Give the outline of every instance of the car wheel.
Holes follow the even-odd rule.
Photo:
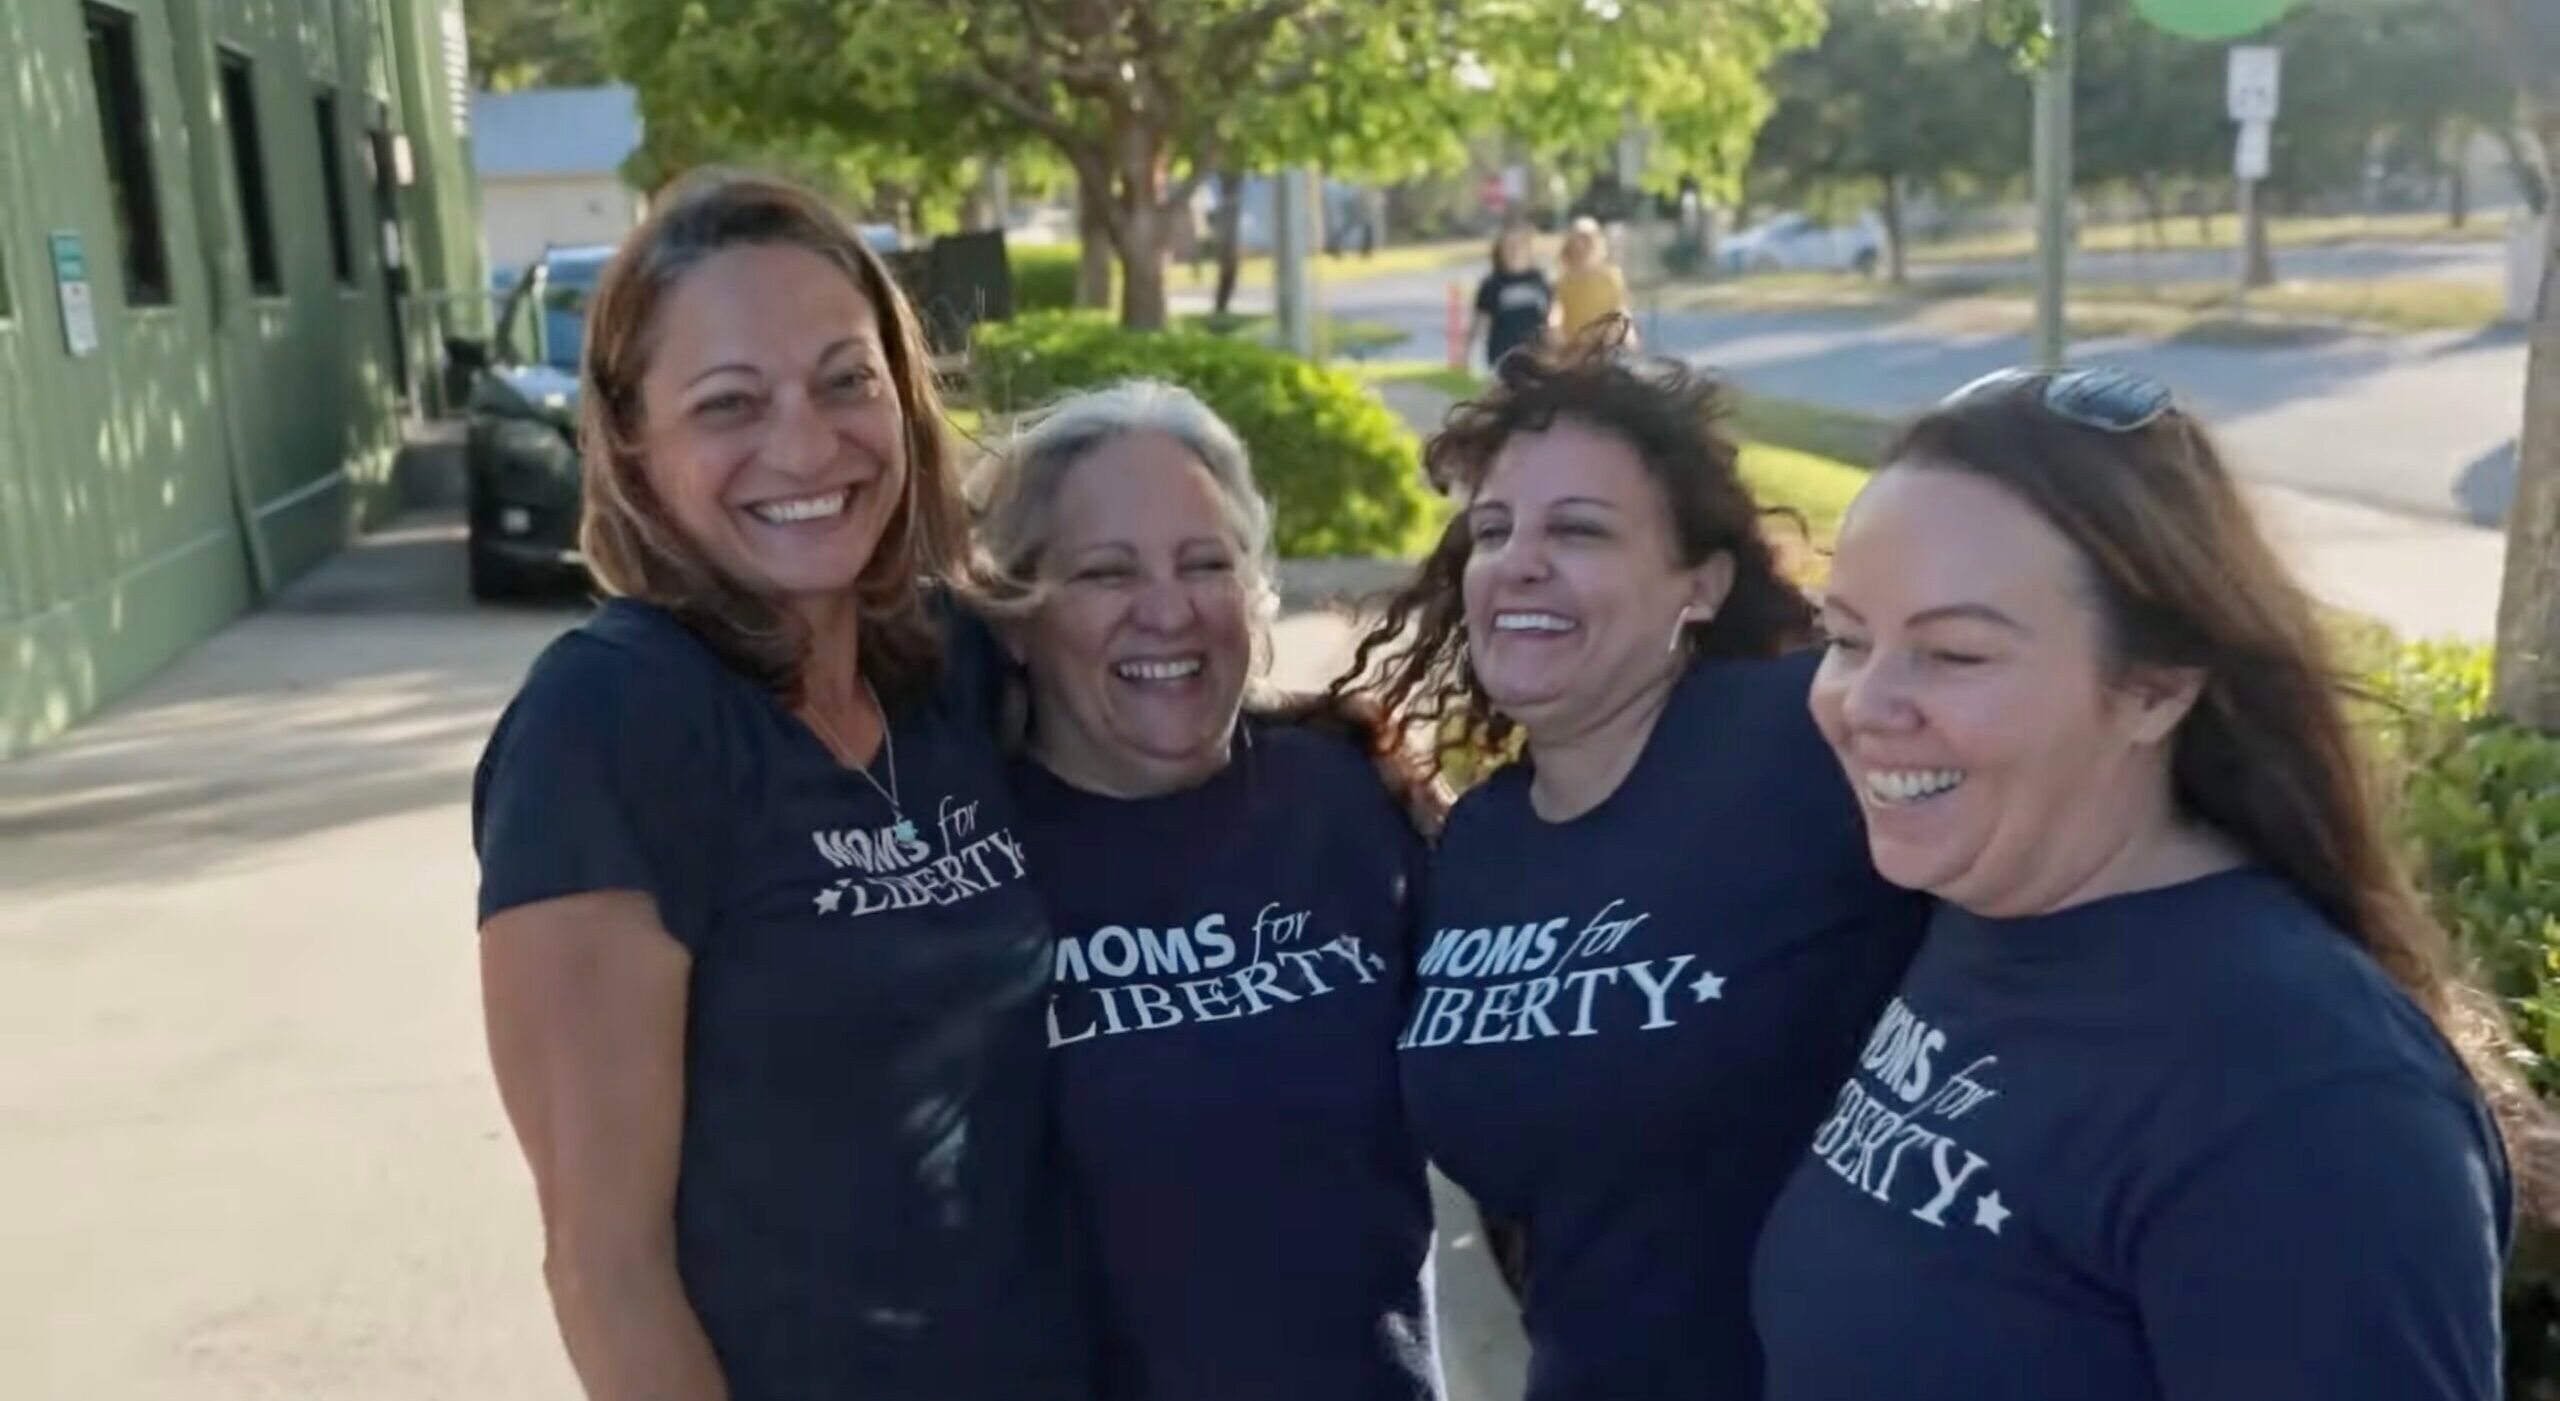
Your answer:
[[[1871,278],[1877,274],[1880,261],[1878,251],[1873,249],[1862,249],[1855,255],[1854,268],[1858,275]]]
[[[474,599],[483,602],[502,602],[522,599],[535,592],[536,584],[519,563],[501,557],[473,541],[467,551],[469,592]]]

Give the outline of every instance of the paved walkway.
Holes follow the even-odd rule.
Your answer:
[[[469,773],[491,722],[539,647],[573,620],[570,611],[474,609],[465,599],[457,525],[418,518],[360,543],[265,610],[200,645],[131,696],[32,755],[0,766],[0,1204],[0,1389],[10,1401],[562,1401],[577,1394],[547,1315],[531,1189],[486,1073],[478,1001],[466,808]],[[1454,1401],[1516,1398],[1520,1346],[1468,1213],[1451,1201],[1441,1270]],[[1283,623],[1282,661],[1292,676],[1317,676],[1346,639],[1339,620],[1303,610]],[[1369,580],[1339,567],[1292,590],[1300,595]]]

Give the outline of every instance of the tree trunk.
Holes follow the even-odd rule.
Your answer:
[[[2167,202],[2163,181],[2157,172],[2145,171],[2136,178],[2136,189],[2144,208],[2151,241],[2156,246],[2166,247]]]
[[[1122,243],[1122,325],[1131,329],[1160,330],[1167,326],[1169,310],[1167,279],[1169,246],[1167,235],[1172,211],[1156,203],[1127,212]]]
[[[1244,187],[1244,174],[1241,169],[1230,167],[1217,174],[1217,202],[1213,234],[1218,262],[1214,304],[1216,312],[1223,317],[1230,312],[1240,274],[1241,252],[1241,203]]]
[[[1888,173],[1882,177],[1883,197],[1883,217],[1889,283],[1897,287],[1908,285],[1909,279],[1904,231],[1905,213],[1899,174]]]
[[[2439,159],[2447,175],[2448,210],[2449,227],[2460,230],[2467,226],[2470,214],[2469,153],[2471,145],[2471,129],[2465,121],[2450,122],[2438,148]]]
[[[1110,305],[1115,247],[1110,231],[1109,190],[1089,176],[1080,176],[1077,187],[1080,252],[1075,302],[1079,309],[1108,309]]]
[[[2276,277],[2269,236],[2267,212],[2269,193],[2263,181],[2242,181],[2241,196],[2243,231],[2243,260],[2241,284],[2245,290],[2273,286]]]
[[[2518,450],[2518,490],[2510,515],[2496,655],[2498,709],[2509,718],[2547,733],[2560,734],[2560,216],[2546,211],[2543,232],[2544,258],[2535,316],[2531,326],[2524,419]],[[2546,188],[2560,188],[2560,106],[2537,112]]]

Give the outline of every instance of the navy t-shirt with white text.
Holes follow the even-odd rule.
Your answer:
[[[631,889],[653,897],[661,924],[690,954],[676,1231],[679,1273],[736,1401],[1077,1401],[1090,1393],[1063,1196],[1050,1151],[1043,1009],[1050,945],[992,736],[992,640],[960,616],[937,689],[888,708],[899,809],[835,757],[768,689],[727,665],[668,612],[619,599],[545,650],[490,741],[474,787],[481,916],[574,893]],[[890,782],[886,751],[872,771]]]
[[[2497,1134],[2459,1062],[2421,1010],[2360,950],[2274,875],[2245,869],[2032,918],[1988,919],[1945,907],[1772,1215],[1755,1266],[1755,1310],[1768,1355],[1771,1401],[2273,1401],[2487,1401],[2500,1393],[2499,1272],[2509,1232],[2510,1184]]]
[[[1393,1047],[1407,988],[1411,885],[1423,862],[1421,843],[1357,746],[1307,729],[1248,721],[1226,769],[1198,788],[1128,801],[1081,792],[1030,761],[1012,770],[1023,830],[1058,940],[1048,1018],[1061,1137],[1094,1251],[1100,1392],[1112,1401],[1411,1401],[1436,1395],[1437,1363],[1423,1283],[1433,1224],[1422,1160],[1405,1126]]]
[[[1676,684],[1634,770],[1600,806],[1568,822],[1547,823],[1529,805],[1530,762],[1503,768],[1456,805],[1433,868],[1416,1003],[1400,1042],[1410,1115],[1430,1157],[1490,1215],[1525,1227],[1529,1401],[1641,1401],[1758,1397],[1758,1358],[1748,1319],[1749,1256],[1762,1220],[1914,946],[1926,904],[1873,874],[1854,797],[1805,709],[1814,654],[1770,660],[1696,662]]]

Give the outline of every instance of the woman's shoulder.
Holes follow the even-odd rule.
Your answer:
[[[2153,986],[2144,997],[2167,1013],[2164,1043],[2189,1049],[2184,1066],[2194,1092],[2228,1100],[2235,1114],[2322,1082],[2382,1078],[2469,1094],[2469,1075],[2427,1011],[2348,934],[2276,873],[2247,867],[2202,881],[2152,931]]]
[[[666,610],[632,600],[614,599],[547,645],[534,661],[492,735],[485,763],[505,750],[511,735],[539,732],[543,749],[569,741],[614,746],[636,755],[708,732],[739,690],[752,684],[728,668],[703,642]]]

